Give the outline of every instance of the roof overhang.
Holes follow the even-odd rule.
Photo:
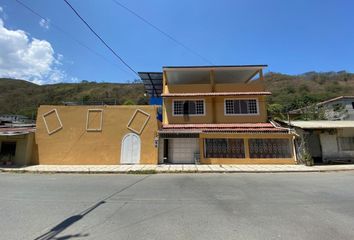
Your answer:
[[[164,124],[159,132],[160,133],[214,133],[212,132],[221,133],[279,133],[284,133],[289,134],[289,129],[278,126],[271,122],[269,123],[246,123],[224,124]]]
[[[161,95],[162,91],[163,80],[163,76],[162,72],[140,72],[138,73],[144,85],[145,91],[150,97],[158,97]]]
[[[246,83],[252,80],[262,69],[267,67],[267,65],[233,65],[229,66],[167,66],[163,67],[163,70],[166,74],[167,80],[169,84],[206,84],[210,83],[210,72],[213,71],[214,75],[214,82],[222,84],[225,83]]]
[[[254,96],[271,95],[271,92],[208,92],[204,93],[168,93],[160,95],[163,97],[188,97],[211,96]]]
[[[35,128],[0,128],[0,136],[17,136],[26,135],[35,131]]]
[[[287,121],[282,121],[285,123],[290,126],[299,128],[304,129],[339,129],[350,128],[354,128],[354,121],[349,120],[335,121],[317,120],[319,121],[290,121],[290,123]]]

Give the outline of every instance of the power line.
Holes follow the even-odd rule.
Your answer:
[[[152,23],[145,18],[141,16],[137,13],[121,3],[116,0],[112,0],[115,4],[123,8],[138,18],[142,21],[150,26],[168,38],[177,44],[182,47],[186,50],[192,53],[200,58],[209,64],[214,65],[210,60],[202,55],[196,51],[195,51],[175,38]]]
[[[72,10],[81,20],[89,29],[108,49],[126,66],[128,68],[136,75],[139,77],[138,73],[126,62],[125,62],[123,58],[118,55],[105,41],[101,38],[85,20],[71,4],[66,0],[63,1],[72,9]]]
[[[118,67],[118,69],[128,74],[130,73],[123,69],[116,64],[109,60],[104,56],[88,46],[77,39],[71,34],[52,22],[49,23],[54,27],[54,28],[60,32],[61,32],[69,38],[70,38],[79,45],[87,50],[100,57],[107,62],[115,66],[116,67]],[[15,0],[17,3],[26,9],[34,15],[43,20],[47,22],[48,22],[48,19],[21,1],[19,0]]]

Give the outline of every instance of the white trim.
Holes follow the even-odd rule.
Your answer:
[[[55,109],[50,110],[50,111],[43,114],[42,117],[44,121],[44,125],[45,124],[48,135],[50,135],[58,131],[63,128],[63,127],[60,117],[59,117],[57,109],[53,108]],[[45,118],[52,113],[55,112],[56,115],[60,125],[59,127],[51,131],[49,129],[47,122]]]
[[[259,102],[258,98],[225,98],[224,101],[224,115],[227,116],[258,116],[260,115]],[[230,114],[226,113],[226,100],[256,100],[257,111],[256,115],[255,113],[244,114],[246,113],[234,114]]]
[[[206,116],[206,106],[205,99],[199,98],[201,99],[197,98],[199,99],[172,99],[172,116],[177,117],[182,117],[185,115],[183,114],[175,114],[174,111],[174,102],[177,101],[203,101],[203,114],[188,114],[188,116]]]
[[[103,109],[88,109],[87,113],[86,124],[86,131],[91,132],[98,132],[102,131],[103,117]],[[100,120],[100,124],[99,128],[89,128],[89,113],[91,112],[100,112],[101,114]]]
[[[127,125],[127,128],[137,134],[140,135],[144,129],[148,122],[151,116],[150,114],[143,111],[139,109],[136,109],[136,110],[129,121]],[[130,126],[130,125],[137,114],[139,112],[143,114],[143,115],[147,116],[147,117],[139,131],[136,130],[131,127]]]

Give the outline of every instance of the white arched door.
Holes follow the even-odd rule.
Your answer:
[[[140,147],[141,143],[140,138],[137,134],[131,133],[127,133],[123,138],[121,148],[121,159],[120,163],[123,164],[138,164],[140,161]]]

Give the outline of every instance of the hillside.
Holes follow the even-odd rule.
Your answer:
[[[21,114],[31,116],[35,113],[36,108],[41,104],[61,104],[65,101],[75,101],[87,103],[99,101],[114,102],[118,104],[147,104],[148,100],[144,95],[144,86],[140,83],[125,84],[115,83],[98,83],[92,82],[70,83],[65,83],[50,85],[37,85],[23,80],[7,79],[0,79],[0,113]],[[267,89],[273,93],[268,99],[271,111],[284,113],[290,110],[304,106],[311,103],[342,95],[354,95],[354,74],[343,71],[341,72],[333,72],[323,73],[311,72],[299,75],[288,75],[277,73],[266,74],[265,78]]]
[[[273,93],[268,99],[268,104],[277,106],[281,112],[285,113],[287,111],[302,107],[312,103],[318,102],[338,96],[345,95],[354,95],[354,74],[343,71],[339,72],[328,72],[324,73],[310,72],[299,75],[288,75],[277,73],[270,73],[265,76],[267,89]]]
[[[144,88],[142,84],[138,83],[129,84],[109,83],[81,82],[83,83],[65,83],[50,85],[37,85],[23,80],[7,79],[0,79],[0,114],[8,113],[11,114],[22,114],[31,117],[35,112],[38,106],[42,104],[60,104],[71,101],[89,103],[100,102],[104,101],[104,102],[120,104],[141,104],[143,105],[148,103],[147,97],[144,97]]]

